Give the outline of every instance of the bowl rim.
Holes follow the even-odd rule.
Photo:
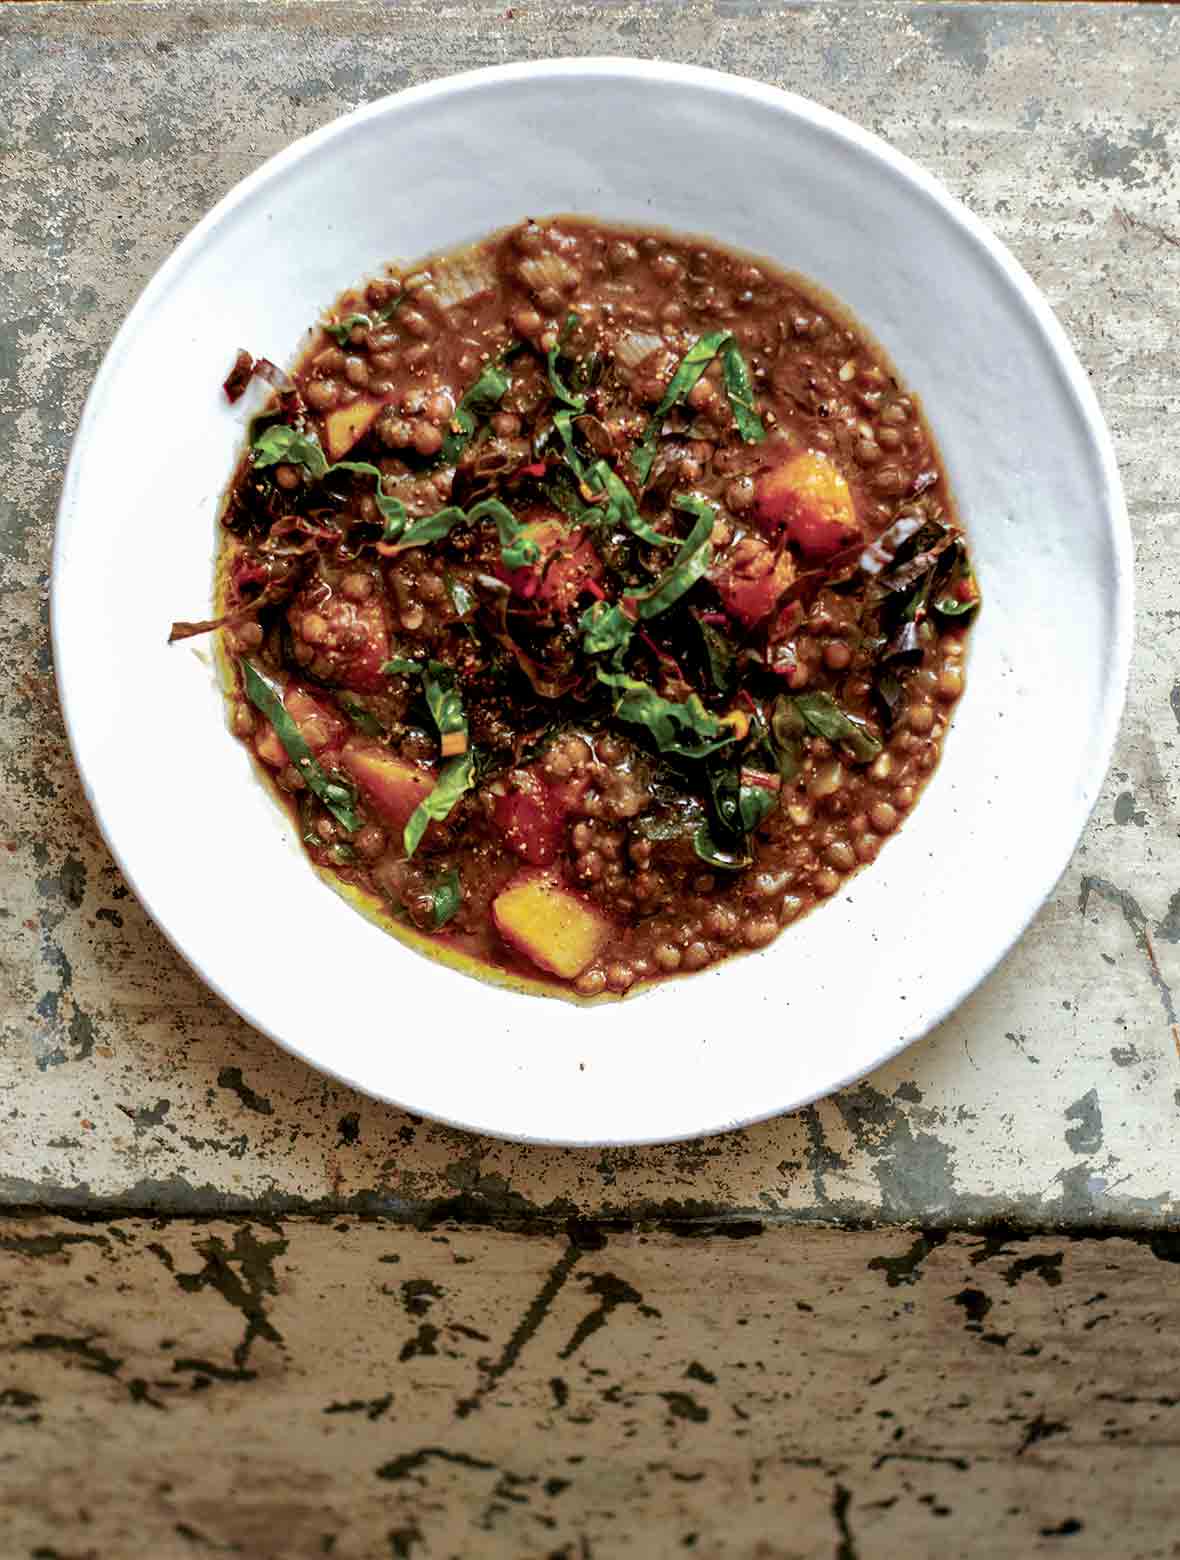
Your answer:
[[[1112,439],[1095,392],[1073,346],[1039,287],[1002,241],[943,182],[875,132],[801,94],[729,72],[654,58],[603,55],[559,57],[486,66],[440,77],[376,98],[332,119],[273,154],[226,192],[174,247],[143,288],[108,346],[84,403],[72,444],[57,508],[51,561],[50,636],[58,698],[75,768],[99,832],[131,891],[167,941],[207,987],[253,1028],[314,1069],[379,1100],[458,1129],[507,1141],[571,1147],[638,1146],[692,1140],[756,1124],[805,1107],[867,1076],[939,1026],[991,975],[1027,930],[1068,867],[1109,771],[1127,693],[1134,637],[1134,550],[1128,512]],[[882,1048],[869,1070],[857,1069],[789,1103],[669,1135],[584,1138],[509,1131],[431,1111],[378,1090],[369,1083],[306,1053],[233,997],[171,933],[165,912],[143,891],[134,870],[110,832],[79,746],[63,650],[59,600],[66,533],[79,496],[83,452],[126,348],[157,301],[237,209],[308,156],[386,113],[513,82],[559,81],[569,77],[616,78],[627,82],[676,85],[744,100],[793,116],[885,166],[916,194],[937,206],[981,251],[1011,289],[1044,342],[1092,445],[1104,480],[1102,494],[1113,561],[1111,628],[1100,720],[1093,733],[1094,758],[1072,804],[1071,845],[1014,923],[1007,940],[993,948],[971,982],[926,1015],[921,1025]]]

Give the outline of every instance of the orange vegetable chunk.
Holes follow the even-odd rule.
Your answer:
[[[436,779],[433,773],[397,758],[381,747],[353,739],[341,751],[341,762],[371,805],[391,830],[400,831],[418,805],[433,788]]]
[[[562,885],[552,872],[530,871],[513,878],[492,903],[492,915],[499,934],[541,968],[569,980],[574,978],[590,964],[610,936],[611,926],[601,913]]]
[[[764,529],[773,533],[785,527],[791,540],[809,557],[827,557],[857,540],[860,534],[853,497],[844,476],[827,455],[814,451],[802,451],[758,477],[755,490],[755,515]]]
[[[350,404],[339,408],[327,414],[323,421],[325,449],[329,460],[334,462],[342,459],[370,428],[383,408],[384,401],[362,396]]]

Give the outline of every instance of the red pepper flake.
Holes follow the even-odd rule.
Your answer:
[[[700,611],[698,615],[700,621],[711,626],[724,626],[729,622],[726,616],[723,612],[715,610]]]
[[[517,468],[514,475],[518,477],[543,477],[547,469],[547,464],[543,459]]]
[[[977,592],[973,580],[965,577],[957,582],[953,593],[958,601],[962,603],[970,602],[976,599]]]

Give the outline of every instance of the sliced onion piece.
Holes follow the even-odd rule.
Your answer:
[[[538,294],[550,288],[560,292],[570,292],[578,285],[580,275],[576,267],[560,255],[553,253],[544,253],[520,262],[517,274],[523,283]]]
[[[447,310],[496,287],[497,281],[496,273],[487,256],[477,251],[447,258],[436,264],[432,281],[440,306]]]
[[[666,346],[662,336],[640,332],[628,332],[620,337],[614,347],[615,358],[626,370],[632,371],[655,351]]]

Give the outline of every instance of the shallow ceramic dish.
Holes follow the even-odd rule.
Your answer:
[[[250,1022],[317,1067],[417,1112],[500,1135],[567,1143],[659,1141],[733,1127],[803,1104],[863,1074],[933,1027],[990,971],[1022,931],[1064,868],[1104,777],[1122,704],[1131,639],[1130,539],[1111,444],[1084,374],[1043,298],[1002,246],[928,175],[857,126],[805,100],[747,81],[687,67],[610,59],[509,66],[446,79],[364,107],[289,148],[239,185],[201,222],[154,278],[113,343],[87,404],[62,495],[53,583],[54,644],[60,691],[76,759],[102,831],[142,903],[201,976]],[[371,926],[314,875],[290,828],[228,731],[208,652],[164,643],[172,618],[198,615],[210,599],[218,501],[243,437],[243,420],[217,389],[238,345],[290,362],[306,328],[342,288],[389,260],[450,248],[525,216],[574,211],[710,235],[819,281],[853,310],[923,399],[972,540],[986,604],[974,634],[967,686],[940,768],[911,820],[871,868],[769,949],[621,1003],[582,1007],[507,992],[434,964]]]

